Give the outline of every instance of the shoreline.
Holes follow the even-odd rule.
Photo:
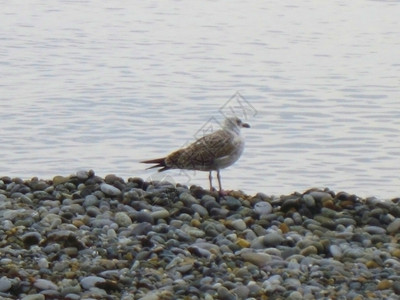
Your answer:
[[[99,177],[92,170],[82,171],[70,176],[57,176],[49,180],[0,177],[0,296],[4,299],[38,300],[43,299],[184,299],[189,296],[193,299],[303,299],[326,298],[349,299],[377,298],[398,299],[400,295],[400,197],[385,202],[373,197],[364,199],[348,193],[314,189],[289,195],[269,196],[262,193],[247,195],[240,191],[231,191],[224,197],[197,186],[186,186],[146,182],[139,178],[123,179],[115,175]]]

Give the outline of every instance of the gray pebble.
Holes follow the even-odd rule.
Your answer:
[[[196,212],[202,217],[205,218],[203,217],[208,217],[209,214],[206,208],[203,207],[203,206],[196,203],[195,203],[191,205],[192,209]]]
[[[246,223],[242,220],[240,219],[236,219],[231,222],[232,227],[236,230],[238,230],[242,231],[246,229],[247,227]]]
[[[397,218],[391,222],[387,227],[387,229],[386,227],[388,233],[393,234],[398,233],[400,230],[400,218]]]
[[[4,276],[0,278],[0,292],[7,292],[12,286],[12,281],[8,278],[5,276]]]
[[[367,232],[371,234],[386,234],[386,229],[381,227],[375,226],[366,226],[365,225],[364,230]]]
[[[252,263],[260,267],[264,266],[265,265],[272,260],[270,255],[265,253],[247,252],[243,252],[241,255],[241,256],[244,260]]]
[[[98,283],[100,282],[104,282],[106,281],[104,278],[96,276],[89,276],[85,277],[80,280],[80,284],[82,287],[83,288],[87,290],[93,287]]]
[[[127,227],[131,225],[132,223],[132,221],[130,217],[124,212],[117,212],[115,215],[115,221],[119,226],[123,227]]]
[[[341,258],[343,254],[341,248],[337,245],[331,245],[329,248],[329,250],[331,254],[335,259],[339,259]]]
[[[96,196],[92,195],[87,195],[85,198],[84,203],[83,201],[83,206],[86,207],[94,206],[98,206],[100,201],[99,200]]]
[[[273,233],[269,233],[264,236],[263,239],[263,244],[267,247],[275,247],[282,243],[285,239],[283,238],[281,234],[274,232]]]
[[[31,295],[27,295],[21,298],[21,300],[45,300],[45,296],[42,294],[29,294]]]
[[[154,223],[154,219],[149,212],[145,211],[139,211],[135,216],[136,221],[141,223],[144,222],[150,223],[152,224]]]
[[[170,215],[169,211],[163,208],[160,208],[155,210],[150,213],[151,217],[155,219],[155,220],[160,219],[165,219],[169,217]]]
[[[316,203],[315,204],[315,200],[313,196],[309,194],[307,194],[303,196],[303,200],[307,207],[311,208],[315,207]]]
[[[223,287],[219,287],[217,291],[218,295],[218,299],[223,300],[237,300],[236,296],[231,293],[227,288]]]
[[[242,204],[240,200],[235,198],[231,196],[228,196],[224,199],[226,199],[226,205],[229,210],[235,210],[239,209],[242,205]]]
[[[134,236],[142,235],[146,235],[152,228],[152,225],[150,223],[146,222],[142,222],[142,223],[137,224],[132,230],[131,234]]]
[[[117,196],[121,194],[121,190],[111,185],[106,183],[102,183],[100,186],[102,192],[110,196]]]

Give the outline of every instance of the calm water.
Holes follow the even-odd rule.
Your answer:
[[[125,178],[133,176],[154,177],[154,172],[145,170],[139,160],[160,157],[188,143],[222,119],[224,114],[233,110],[251,123],[252,129],[242,131],[248,140],[245,151],[239,163],[221,172],[225,189],[241,189],[249,193],[283,194],[315,187],[329,187],[336,191],[343,190],[363,196],[377,196],[385,199],[400,196],[400,4],[396,1],[299,1],[193,1],[189,4],[179,1],[51,1],[28,1],[0,1],[2,9],[0,21],[0,174],[10,176],[51,178],[55,175],[68,175],[82,169],[94,169],[99,176],[114,173]],[[171,181],[208,186],[207,173],[171,171],[167,173]]]

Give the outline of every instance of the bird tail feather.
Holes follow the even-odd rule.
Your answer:
[[[151,164],[155,164],[155,165],[148,168],[145,169],[160,168],[162,168],[157,171],[161,172],[169,169],[171,168],[167,166],[165,161],[165,157],[163,158],[153,159],[151,160],[141,161],[141,163]]]

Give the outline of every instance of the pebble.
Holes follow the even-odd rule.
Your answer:
[[[112,196],[117,196],[121,194],[121,190],[111,185],[106,183],[102,183],[100,187],[102,192],[103,192],[107,195]]]
[[[130,217],[124,212],[117,212],[115,215],[115,222],[121,227],[127,227],[131,225],[132,223],[132,221]]]
[[[159,209],[158,207],[156,210],[150,213],[151,217],[155,219],[155,220],[160,219],[165,219],[169,217],[170,215],[169,211],[163,208]]]
[[[397,218],[391,222],[387,227],[386,229],[388,233],[393,234],[398,233],[400,230],[400,218]]]
[[[335,245],[331,245],[329,248],[329,250],[332,256],[336,259],[340,259],[343,255],[342,251],[340,247],[341,246]]]
[[[247,227],[246,223],[242,220],[241,219],[237,219],[231,222],[231,226],[236,230],[242,231],[246,229]]]
[[[280,234],[276,232],[266,234],[263,238],[263,242],[264,246],[269,247],[275,247],[279,245],[284,242],[285,238]]]
[[[265,253],[247,252],[243,252],[241,255],[242,258],[246,261],[252,263],[257,266],[261,267],[267,264],[267,263],[271,261],[271,257],[270,255]]]
[[[272,211],[272,205],[269,203],[265,201],[260,201],[262,202],[257,202],[254,206],[254,212],[261,217],[263,217],[269,215]]]
[[[29,294],[31,295],[27,295],[21,298],[21,300],[45,300],[45,295],[41,294]]]
[[[0,278],[0,292],[7,292],[12,286],[12,281],[8,278],[4,276]]]
[[[85,277],[80,280],[80,284],[82,287],[83,288],[87,290],[93,287],[95,287],[96,284],[100,282],[101,283],[106,281],[104,278],[96,276],[87,276],[89,277]]]
[[[400,249],[398,242],[400,227],[400,211],[397,201],[384,201],[374,198],[362,199],[350,193],[315,189],[290,195],[271,196],[261,193],[251,196],[239,191],[232,191],[222,198],[217,193],[198,187],[147,182],[137,177],[125,180],[115,175],[99,178],[91,169],[68,176],[55,176],[49,180],[0,177],[0,271],[0,298],[31,299],[122,299],[126,300],[141,299],[235,299],[396,299],[400,294]]]
[[[58,288],[58,286],[54,283],[48,280],[44,279],[38,279],[34,282],[34,286],[40,290],[57,290]]]

